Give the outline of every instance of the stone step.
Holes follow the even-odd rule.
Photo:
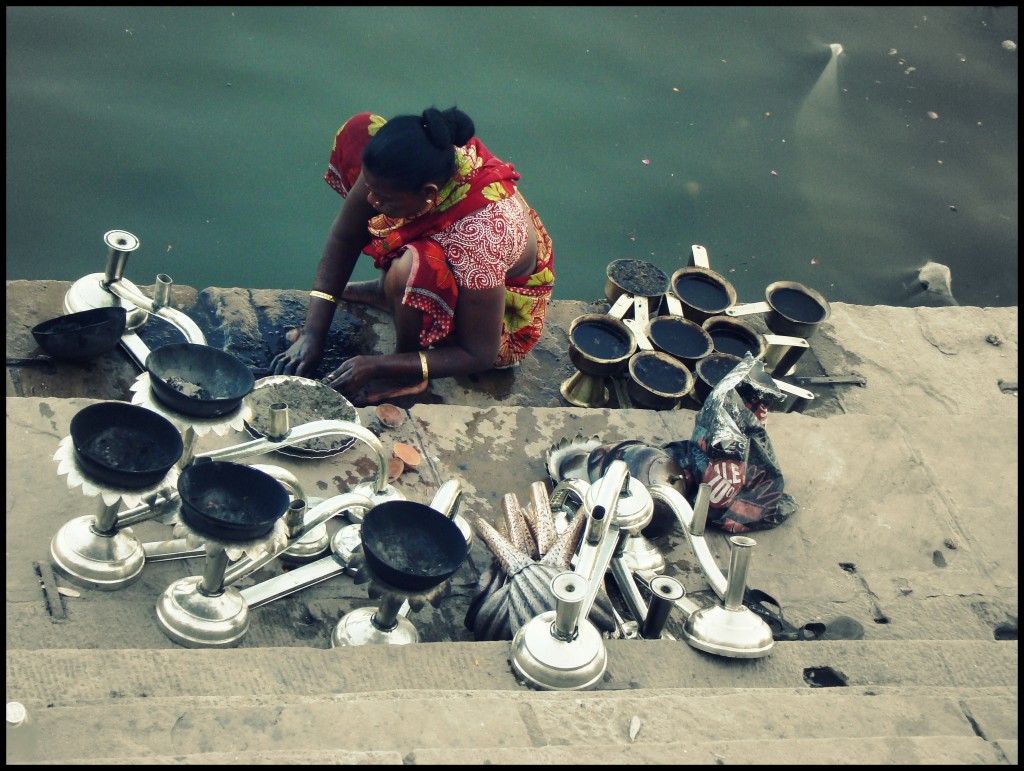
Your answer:
[[[903,737],[873,737],[805,739],[699,740],[658,744],[559,746],[516,748],[486,748],[479,750],[441,750],[419,749],[406,756],[405,763],[415,765],[521,764],[526,765],[597,765],[601,764],[700,765],[874,765],[1017,764],[1016,741],[989,742],[980,737],[947,736]]]
[[[645,745],[690,744],[678,738],[691,726],[700,730],[700,743],[710,736],[721,742],[754,742],[785,739],[814,740],[894,739],[924,737],[979,738],[987,742],[1017,739],[1017,688],[1008,686],[996,688],[785,688],[732,689],[726,692],[673,690],[560,692],[402,691],[310,697],[297,693],[288,698],[220,696],[111,700],[103,704],[44,707],[30,711],[36,743],[34,759],[49,761],[127,757],[141,758],[273,751],[370,753],[395,751],[403,758],[422,751],[426,762],[460,752],[466,762],[481,762],[511,748],[561,748],[616,747],[620,752]]]
[[[115,700],[176,697],[281,696],[357,693],[391,690],[448,690],[521,691],[509,664],[511,645],[507,642],[423,643],[402,646],[370,645],[338,649],[301,648],[167,649],[153,650],[7,649],[7,699],[55,705],[105,703]],[[596,690],[660,689],[799,688],[845,684],[849,686],[922,686],[975,688],[1017,684],[1017,641],[830,641],[777,643],[769,656],[759,659],[732,659],[705,654],[675,640],[613,640],[606,643],[608,662],[606,674]]]
[[[494,747],[466,750],[442,749],[415,749],[403,757],[397,752],[351,752],[343,750],[315,751],[269,751],[226,753],[209,753],[152,757],[86,758],[63,761],[73,765],[97,764],[110,765],[399,765],[600,765],[604,764],[701,765],[723,764],[774,765],[818,764],[823,765],[961,765],[1017,764],[1016,742],[987,742],[979,737],[938,736],[934,737],[860,737],[853,739],[772,739],[739,741],[713,740],[652,744],[525,747],[508,748]]]

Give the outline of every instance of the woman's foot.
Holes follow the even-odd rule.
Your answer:
[[[348,302],[369,305],[387,311],[388,307],[381,282],[375,279],[371,280],[349,282],[342,293],[342,299]]]

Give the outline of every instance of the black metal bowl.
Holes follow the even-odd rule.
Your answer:
[[[365,514],[360,531],[366,562],[373,575],[397,588],[409,591],[422,591],[440,585],[457,571],[468,555],[469,547],[458,525],[451,519],[429,506],[415,502],[395,500],[377,504]]]
[[[77,459],[83,471],[91,478],[118,487],[137,489],[148,487],[160,481],[179,459],[183,451],[183,441],[177,428],[168,420],[154,411],[124,402],[113,401],[93,404],[82,409],[71,419],[70,432]]]
[[[232,462],[207,460],[194,463],[185,468],[179,477],[178,488],[181,505],[181,515],[188,526],[203,535],[228,542],[241,542],[262,538],[270,533],[276,521],[286,512],[290,501],[289,496],[283,485],[267,473],[247,465]]]
[[[126,310],[121,305],[91,309],[54,318],[32,327],[32,334],[38,345],[47,353],[54,358],[72,361],[79,361],[100,355],[114,349],[125,331],[127,316]]]
[[[154,349],[146,359],[145,366],[150,375],[151,386],[156,399],[172,410],[192,417],[212,418],[229,414],[238,408],[244,399],[253,389],[255,381],[253,374],[244,363],[231,353],[200,344],[174,343]]]

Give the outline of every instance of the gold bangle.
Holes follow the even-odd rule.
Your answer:
[[[427,359],[424,351],[420,349],[419,354],[421,364],[422,380],[426,382],[429,378],[429,375]]]
[[[322,299],[332,303],[336,305],[338,301],[333,295],[323,292],[316,290],[310,291],[310,297]]]

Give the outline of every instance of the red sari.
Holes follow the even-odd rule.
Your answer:
[[[414,247],[417,255],[402,302],[421,311],[424,318],[419,342],[424,349],[448,337],[454,328],[454,315],[459,289],[440,244],[430,237],[465,216],[501,199],[516,195],[515,182],[521,177],[512,164],[501,161],[474,137],[463,147],[455,148],[457,163],[455,174],[440,190],[435,203],[427,210],[412,218],[393,219],[381,214],[369,219],[368,228],[372,238],[363,251],[373,258],[376,268],[383,269],[407,247]],[[506,305],[496,367],[508,366],[519,362],[539,340],[554,280],[552,242],[534,209],[528,211],[538,235],[537,268],[531,276],[506,280]],[[345,198],[361,172],[363,150],[386,120],[372,113],[361,113],[348,120],[337,133],[324,180]]]

